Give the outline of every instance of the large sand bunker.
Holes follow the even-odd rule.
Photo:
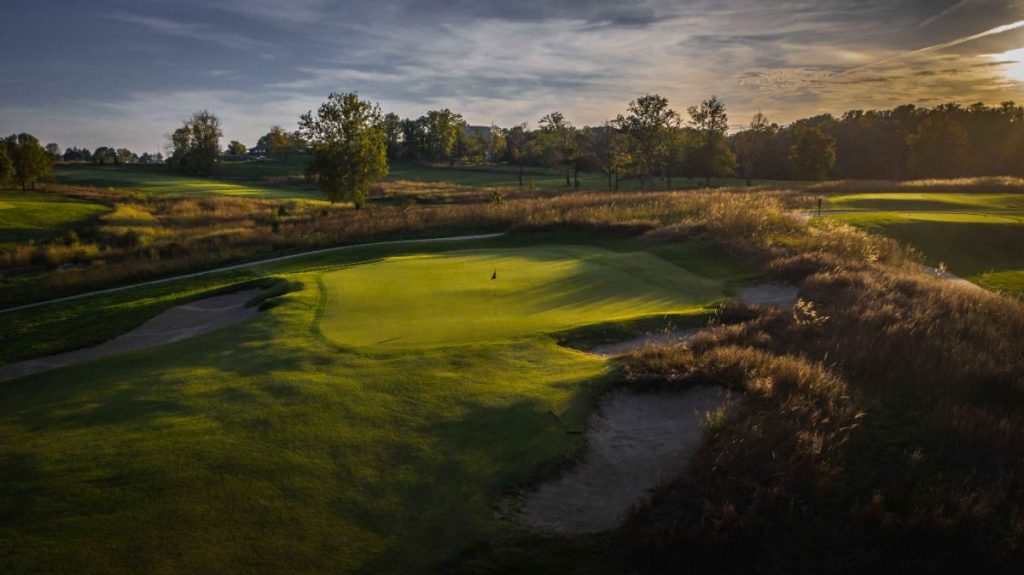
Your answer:
[[[588,450],[582,462],[558,479],[544,484],[526,499],[520,519],[529,527],[566,534],[597,532],[617,528],[635,503],[641,500],[662,481],[676,476],[683,471],[702,438],[706,413],[726,400],[726,391],[713,387],[700,387],[685,392],[652,394],[617,393],[604,400],[588,434]]]
[[[0,381],[15,379],[61,367],[87,362],[119,353],[165,344],[189,338],[233,324],[256,315],[258,311],[256,306],[246,308],[245,304],[259,294],[260,290],[252,289],[195,301],[166,310],[137,328],[99,345],[31,360],[14,363],[0,367]]]

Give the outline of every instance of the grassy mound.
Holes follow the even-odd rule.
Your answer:
[[[723,282],[705,278],[652,254],[643,252],[619,253],[593,247],[544,247],[392,258],[327,274],[323,277],[328,303],[319,326],[325,336],[337,343],[350,346],[401,347],[497,341],[585,324],[649,314],[694,312],[722,297]]]
[[[72,199],[61,196],[32,191],[0,191],[0,248],[6,247],[32,240],[42,240],[57,236],[82,221],[109,211],[109,207],[96,202]]]

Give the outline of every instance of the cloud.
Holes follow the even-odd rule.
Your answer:
[[[105,16],[106,18],[129,24],[140,26],[167,36],[198,40],[216,44],[229,48],[242,51],[264,50],[273,48],[273,44],[233,32],[221,30],[206,24],[202,24],[181,22],[153,16],[148,16],[126,13],[112,13]]]
[[[971,5],[976,3],[977,0],[960,0],[954,4],[922,21],[918,26],[922,28],[926,27],[953,14],[954,14]]]
[[[891,63],[896,61],[914,57],[950,48],[992,36],[1003,34],[1024,28],[1024,19],[1001,25],[982,32],[964,36],[955,39],[913,50],[883,59],[846,71],[843,75],[850,74]]]
[[[628,101],[649,91],[663,94],[679,112],[714,93],[725,99],[733,119],[740,123],[760,108],[781,123],[812,114],[913,103],[1021,99],[1022,86],[1009,71],[1011,59],[991,57],[1020,47],[1024,5],[1014,0],[949,1],[937,9],[933,0],[790,0],[768,3],[758,0],[528,0],[514,3],[492,0],[294,0],[224,0],[220,2],[150,0],[133,4],[132,13],[116,11],[99,18],[88,13],[39,13],[38,30],[61,29],[60,45],[81,46],[75,59],[94,63],[87,75],[65,58],[42,53],[16,59],[0,49],[0,65],[23,84],[0,93],[0,120],[29,118],[58,130],[91,120],[97,134],[112,134],[110,125],[124,130],[123,143],[149,146],[196,109],[208,108],[220,114],[231,137],[248,141],[274,123],[292,125],[299,114],[315,107],[332,91],[354,91],[403,116],[416,117],[435,107],[451,107],[475,124],[535,122],[544,113],[560,109],[576,124],[599,123],[623,111]],[[0,47],[17,45],[19,27],[0,23]],[[75,84],[74,96],[63,96],[69,83]],[[100,9],[114,0],[95,0]],[[54,42],[31,39],[43,48]]]

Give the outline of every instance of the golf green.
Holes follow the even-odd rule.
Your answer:
[[[723,282],[706,278],[648,252],[615,252],[595,247],[573,246],[545,246],[529,248],[394,257],[325,274],[322,279],[326,299],[320,322],[321,333],[335,343],[346,346],[409,347],[504,341],[533,333],[550,331],[584,324],[657,313],[681,313],[703,307],[722,298]]]

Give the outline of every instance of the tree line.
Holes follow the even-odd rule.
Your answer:
[[[827,114],[797,121],[786,127],[766,123],[755,130],[754,126],[733,136],[734,143],[747,139],[758,140],[756,176],[768,179],[885,179],[892,180],[992,176],[1024,176],[1024,108],[1012,102],[1004,102],[998,106],[945,104],[930,108],[907,105],[888,110],[852,110],[838,117]],[[832,148],[832,162],[791,162],[792,147],[807,139],[815,140],[814,146]]]
[[[780,126],[758,111],[745,128],[729,135],[729,119],[725,103],[715,96],[687,108],[684,117],[662,95],[646,94],[630,102],[624,112],[598,126],[577,127],[558,110],[542,116],[532,131],[526,123],[509,128],[469,126],[461,115],[448,109],[433,110],[413,120],[382,112],[378,104],[360,100],[356,93],[336,93],[315,113],[303,114],[297,131],[289,132],[276,125],[257,143],[257,149],[283,160],[296,151],[313,154],[306,175],[322,184],[330,199],[350,199],[362,206],[370,181],[386,175],[389,160],[452,164],[459,162],[518,165],[521,186],[525,167],[548,167],[562,172],[567,187],[579,187],[582,171],[603,173],[609,190],[618,189],[620,179],[638,180],[642,189],[673,189],[675,178],[744,177],[749,185],[755,179],[821,180],[830,178],[889,179],[999,175],[1024,175],[1024,167],[1017,160],[1024,151],[1024,109],[1011,102],[992,108],[979,103],[965,108],[952,103],[928,109],[908,105],[884,111],[850,111],[838,118],[826,114]],[[205,110],[197,113],[171,136],[173,152],[167,163],[179,171],[210,175],[216,170],[222,133],[218,117]],[[227,149],[230,154],[245,154],[246,148],[234,140]]]
[[[12,184],[18,185],[22,190],[33,189],[36,182],[52,179],[55,157],[51,150],[41,145],[37,138],[27,133],[20,133],[0,140],[0,187]]]

